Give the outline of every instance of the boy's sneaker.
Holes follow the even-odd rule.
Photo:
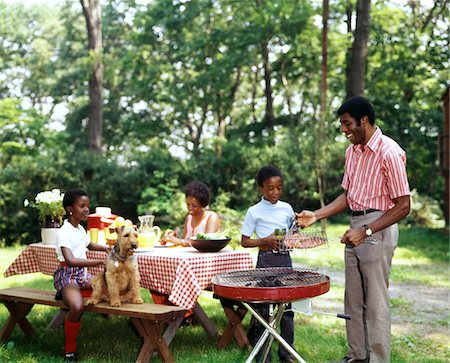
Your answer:
[[[369,363],[369,358],[367,358],[363,360],[353,359],[355,358],[344,357],[343,359],[339,361],[335,361],[335,363]]]
[[[64,362],[76,362],[76,357],[75,353],[71,352],[67,353],[65,353]]]
[[[284,363],[293,363],[297,362],[297,359],[292,355],[288,355],[288,356],[281,358],[280,359],[281,362]]]

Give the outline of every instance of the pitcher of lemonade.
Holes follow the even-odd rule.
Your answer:
[[[155,217],[154,215],[143,215],[138,217],[140,222],[139,235],[138,239],[139,247],[153,247],[155,242],[159,241],[161,234],[161,229],[157,226],[153,226],[153,222]]]

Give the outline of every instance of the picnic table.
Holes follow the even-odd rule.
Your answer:
[[[147,252],[136,253],[141,280],[141,287],[148,289],[152,293],[167,295],[169,301],[175,305],[193,310],[194,315],[209,335],[215,338],[219,336],[215,326],[198,303],[198,299],[203,290],[210,289],[211,281],[214,276],[227,271],[252,268],[253,263],[251,255],[244,251],[236,251],[228,247],[218,252],[210,253],[199,252],[192,247],[182,247],[160,248],[155,247]],[[52,275],[59,265],[57,259],[55,246],[38,243],[34,243],[27,246],[4,272],[5,277],[21,274],[40,272],[47,275]],[[90,251],[87,252],[87,258],[100,259],[107,257],[104,251]],[[93,275],[103,272],[103,266],[97,266],[88,269]]]

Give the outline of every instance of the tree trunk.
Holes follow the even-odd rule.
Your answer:
[[[291,100],[292,94],[286,77],[285,70],[286,57],[284,53],[282,56],[280,67],[280,74],[281,82],[285,90],[286,96],[286,102],[288,109],[289,115],[291,118],[293,114],[292,111],[292,102]]]
[[[252,118],[254,123],[258,122],[257,121],[256,112],[256,106],[257,88],[259,79],[258,78],[258,69],[256,69],[254,73],[253,71],[254,78],[250,80],[253,82],[252,83],[251,100],[251,104]]]
[[[269,59],[268,41],[264,41],[261,45],[262,57],[263,57],[264,79],[265,87],[264,92],[266,100],[265,114],[265,118],[266,124],[270,133],[273,129],[274,122],[273,105],[273,100],[271,82],[271,78],[272,68]]]
[[[329,7],[329,0],[323,0],[323,14],[322,18],[323,22],[322,37],[322,49],[321,72],[321,83],[320,85],[321,101],[320,117],[318,125],[317,133],[316,154],[316,171],[319,196],[321,207],[325,206],[325,192],[326,194],[325,181],[326,155],[326,150],[325,148],[327,136],[326,118],[327,114],[327,37],[328,29]]]
[[[261,53],[263,61],[263,74],[265,86],[264,90],[264,94],[266,99],[265,111],[265,115],[264,120],[270,134],[272,134],[274,124],[273,103],[271,80],[272,67],[269,60],[269,51],[268,46],[270,37],[266,33],[260,45],[261,49]],[[261,0],[256,0],[256,4],[258,8],[262,8],[265,6]]]
[[[322,41],[322,49],[321,72],[321,84],[320,88],[321,96],[321,121],[325,121],[327,110],[327,45],[328,47],[327,41],[328,25],[327,27],[329,15],[329,0],[323,0],[323,18]]]
[[[88,35],[88,46],[90,58],[89,92],[88,131],[88,146],[89,150],[99,153],[101,152],[103,123],[103,74],[102,51],[102,38],[101,9],[100,0],[80,0],[83,11],[85,17]]]
[[[350,52],[350,57],[349,62],[347,65],[347,98],[364,94],[365,82],[365,70],[367,57],[368,43],[368,39],[370,27],[370,0],[357,0],[356,7],[356,28],[354,32],[354,40]]]
[[[217,100],[216,110],[218,122],[217,141],[218,139],[217,148],[217,156],[220,160],[222,155],[223,143],[225,142],[226,120],[226,116],[229,116],[233,105],[236,93],[240,84],[241,74],[241,69],[239,68],[237,72],[235,81],[232,86],[225,100],[220,93],[216,96]]]

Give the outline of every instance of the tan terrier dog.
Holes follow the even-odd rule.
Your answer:
[[[104,273],[94,276],[91,281],[93,292],[91,297],[87,302],[88,305],[94,305],[102,301],[109,302],[111,306],[120,306],[121,303],[128,302],[136,304],[142,304],[143,300],[140,294],[140,279],[136,257],[133,254],[138,245],[138,234],[134,227],[123,226],[116,228],[118,237],[116,242],[106,261]]]

